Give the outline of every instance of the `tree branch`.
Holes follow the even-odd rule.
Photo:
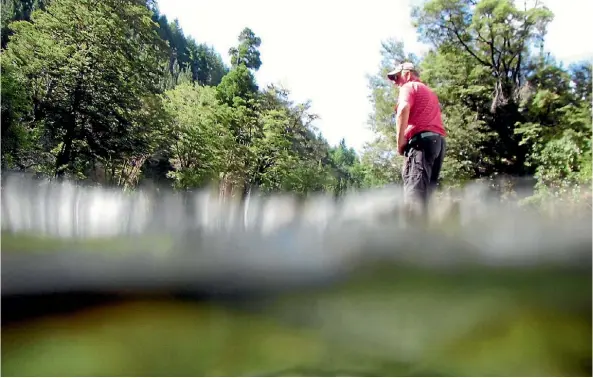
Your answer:
[[[454,34],[457,39],[462,46],[466,51],[467,52],[479,62],[483,65],[490,68],[494,68],[493,66],[479,57],[463,40],[460,35],[458,30],[455,27],[451,28],[445,25],[441,25],[445,28]],[[450,22],[454,27],[454,25],[450,20]]]
[[[490,27],[490,33],[491,39],[492,40],[488,41],[483,37],[479,31],[476,31],[478,36],[478,39],[489,46],[490,48],[490,56],[493,69],[494,67],[494,72],[497,77],[499,76],[498,70],[499,66],[495,58],[495,51],[498,51],[497,50],[494,46],[494,38],[492,32]],[[500,57],[501,53],[499,52],[498,52]]]

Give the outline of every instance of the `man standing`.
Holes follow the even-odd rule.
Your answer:
[[[439,101],[435,93],[426,85],[419,80],[419,76],[413,64],[406,62],[399,65],[386,76],[399,88],[399,96],[396,108],[396,123],[398,152],[406,157],[402,173],[406,203],[410,205],[410,210],[419,215],[425,216],[430,195],[437,183],[444,158],[446,145],[445,138],[446,134],[442,120]]]

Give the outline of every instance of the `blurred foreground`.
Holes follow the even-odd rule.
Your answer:
[[[2,206],[2,375],[105,376],[263,375],[490,376],[591,376],[592,275],[591,270],[592,225],[591,210],[556,212],[552,218],[490,196],[479,186],[465,188],[455,205],[442,198],[427,231],[407,224],[401,213],[401,194],[398,187],[351,194],[339,201],[320,196],[300,202],[289,196],[253,197],[245,204],[223,202],[208,191],[182,196],[164,193],[137,192],[130,194],[108,190],[47,183],[19,176],[3,177]]]

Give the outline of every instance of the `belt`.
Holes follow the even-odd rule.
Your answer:
[[[422,132],[414,135],[408,142],[408,144],[412,144],[413,143],[420,139],[432,136],[441,136],[441,134],[435,132],[431,132],[429,131],[427,132]]]

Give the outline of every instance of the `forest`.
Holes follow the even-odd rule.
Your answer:
[[[366,145],[360,156],[343,141],[332,147],[315,126],[318,116],[311,111],[311,103],[295,103],[286,89],[274,85],[259,87],[253,74],[266,62],[258,50],[262,40],[248,27],[238,31],[237,45],[229,50],[230,67],[225,64],[219,51],[184,34],[178,22],[161,15],[155,0],[2,0],[1,76],[2,170],[28,171],[44,176],[128,189],[157,184],[185,191],[214,184],[224,196],[247,196],[253,189],[266,193],[282,191],[303,195],[325,191],[338,197],[349,191],[399,182],[402,157],[396,154],[393,115],[397,89],[386,80],[386,72],[398,62],[409,60],[418,65],[422,80],[438,92],[448,136],[441,186],[454,187],[472,180],[494,181],[501,177],[534,178],[534,202],[552,198],[591,203],[592,151],[592,85],[591,62],[583,61],[564,67],[544,46],[547,26],[555,16],[543,4],[520,8],[511,0],[427,0],[413,10],[410,16],[420,39],[431,47],[421,58],[407,51],[401,39],[383,40],[376,74],[369,77],[369,99],[374,107],[368,123],[376,138]]]

